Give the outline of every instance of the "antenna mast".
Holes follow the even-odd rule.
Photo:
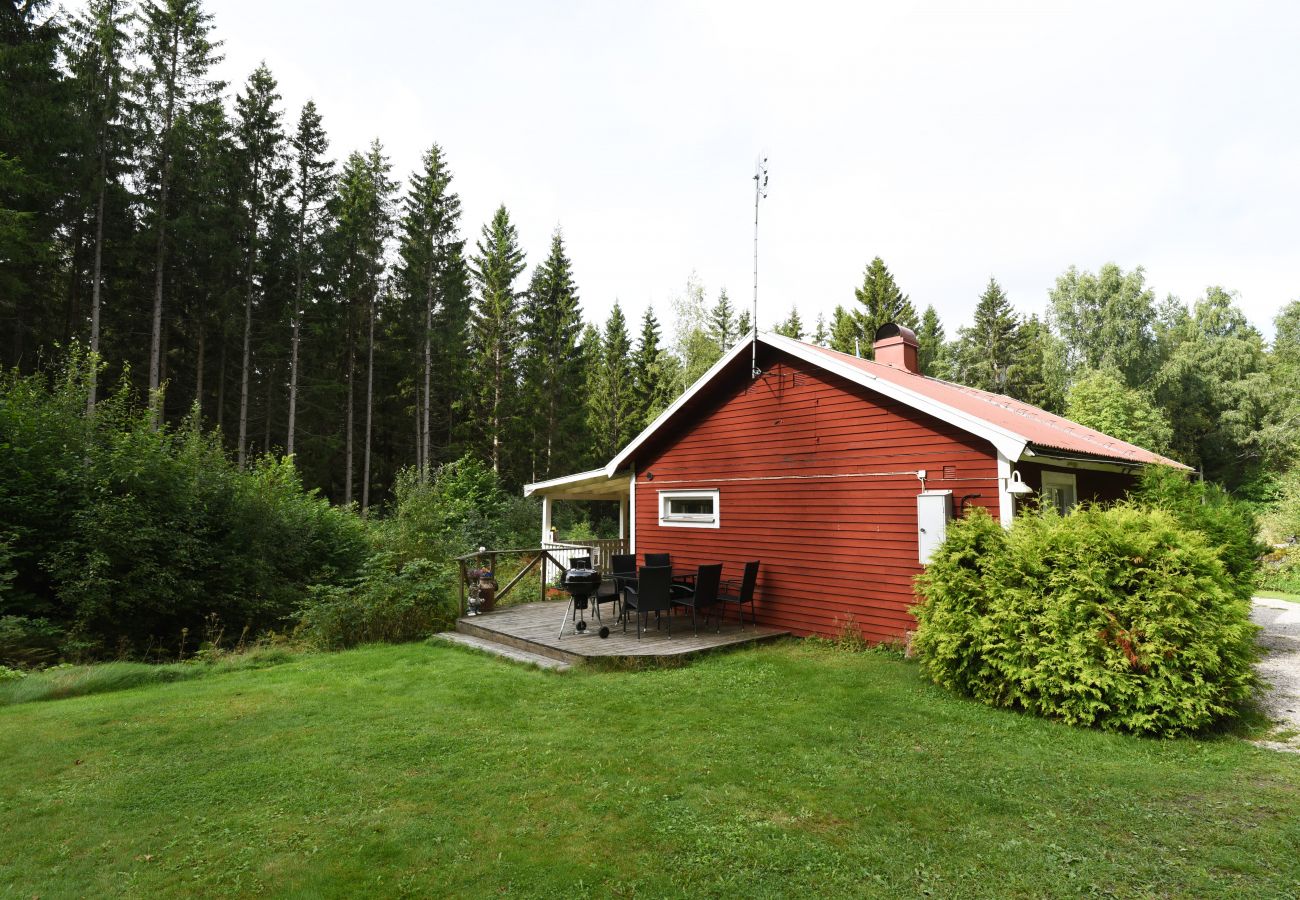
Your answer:
[[[757,379],[761,374],[756,361],[758,325],[758,235],[759,201],[767,196],[768,173],[767,168],[767,159],[764,155],[758,160],[753,178],[755,185],[754,251],[753,315],[752,320],[751,377]]]

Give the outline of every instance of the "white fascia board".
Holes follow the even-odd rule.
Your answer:
[[[551,489],[564,487],[577,483],[589,481],[604,480],[610,477],[603,468],[554,478],[549,480],[524,485],[523,492],[525,498],[537,492],[545,492]]]
[[[778,335],[765,334],[759,338],[764,343],[804,361],[940,419],[978,437],[990,441],[998,452],[1010,460],[1019,460],[1027,444],[1026,439],[1012,432],[899,385],[812,349],[797,341]]]
[[[604,469],[605,474],[611,477],[627,462],[638,448],[679,410],[706,386],[729,364],[737,357],[750,350],[752,337],[736,344],[689,388],[626,446]],[[764,342],[768,341],[768,335],[759,335],[758,339]]]

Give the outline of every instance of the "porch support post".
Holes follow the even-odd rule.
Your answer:
[[[635,555],[636,551],[636,472],[635,465],[631,465],[629,472],[630,476],[628,502],[628,553]]]
[[[542,515],[541,542],[539,546],[544,546],[550,542],[550,536],[552,517],[552,500],[550,496],[543,494],[542,499]]]
[[[1011,483],[1012,467],[1011,461],[999,450],[997,456],[999,515],[1001,525],[1005,528],[1010,528],[1014,520],[1015,506],[1015,495],[1011,494],[1008,489]]]
[[[619,502],[619,526],[618,536],[621,541],[627,537],[627,515],[628,499],[625,497],[620,497]]]

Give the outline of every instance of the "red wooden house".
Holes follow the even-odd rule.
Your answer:
[[[528,485],[524,493],[543,497],[543,534],[549,533],[551,502],[557,499],[619,500],[625,535],[635,553],[671,552],[675,569],[722,561],[726,576],[738,576],[746,560],[761,560],[757,610],[758,622],[805,634],[835,635],[851,622],[870,640],[896,639],[912,627],[913,581],[950,518],[980,505],[1009,526],[1018,496],[1037,493],[1063,510],[1081,500],[1119,498],[1143,465],[1181,464],[1016,400],[920,375],[915,336],[906,328],[886,324],[876,336],[874,362],[775,335],[764,335],[734,348],[602,469]]]

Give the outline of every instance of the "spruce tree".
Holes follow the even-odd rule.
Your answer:
[[[917,334],[918,348],[918,365],[922,374],[943,379],[948,376],[946,361],[944,357],[945,332],[934,306],[929,304],[924,312]]]
[[[1067,384],[1066,355],[1064,344],[1038,316],[1031,316],[1019,326],[1017,337],[1018,355],[1012,369],[1007,393],[1014,398],[1054,413],[1063,414],[1065,405]]]
[[[747,338],[751,333],[753,329],[751,318],[751,312],[747,309],[742,309],[737,316],[736,327],[737,338],[742,339]]]
[[[588,395],[588,429],[600,460],[610,460],[641,429],[636,407],[636,388],[631,356],[631,343],[621,308],[616,300],[600,341],[598,359],[592,369]]]
[[[237,454],[238,464],[242,468],[246,462],[250,380],[252,372],[252,349],[253,315],[258,286],[259,251],[271,212],[288,177],[282,154],[284,135],[276,81],[263,63],[251,74],[244,91],[236,96],[235,103],[237,117],[236,134],[240,150],[240,159],[246,178],[242,191],[245,216],[246,273],[239,424]]]
[[[774,331],[780,335],[797,340],[804,340],[804,334],[803,325],[796,307],[792,306],[791,311],[787,319],[775,326]]]
[[[209,101],[220,92],[222,85],[209,78],[210,69],[222,59],[217,53],[220,43],[210,39],[211,17],[202,7],[201,0],[154,0],[143,7],[144,28],[141,40],[143,67],[140,74],[138,102],[141,115],[141,134],[146,147],[142,176],[148,200],[148,216],[154,235],[154,278],[149,367],[149,389],[151,394],[159,389],[162,375],[163,310],[168,244],[168,229],[172,212],[169,202],[174,187],[177,125],[198,104]],[[181,172],[182,178],[195,174]]]
[[[812,335],[810,339],[812,343],[818,346],[825,347],[829,346],[830,336],[824,314],[819,312],[816,321],[815,327]]]
[[[854,311],[857,322],[857,336],[861,343],[861,355],[866,358],[874,358],[872,346],[877,329],[887,323],[894,323],[914,330],[919,326],[915,310],[907,296],[902,293],[882,259],[877,255],[866,268],[862,286],[854,290],[855,297],[860,307]]]
[[[860,330],[857,318],[842,306],[837,304],[833,312],[829,340],[830,348],[840,352],[855,355],[859,354],[860,341]]]
[[[494,472],[501,472],[508,418],[515,413],[517,366],[516,354],[519,335],[519,292],[515,283],[525,267],[525,257],[518,240],[518,235],[505,206],[501,204],[483,229],[470,265],[476,292],[471,322],[471,342],[476,382],[476,414]]]
[[[737,326],[734,308],[724,287],[719,293],[718,299],[709,312],[707,330],[709,336],[717,346],[722,354],[726,353],[734,343],[737,337]]]
[[[972,326],[961,329],[958,354],[958,376],[962,384],[1003,395],[1009,391],[1012,368],[1021,356],[1020,321],[1001,286],[991,277],[988,285],[978,301]]]
[[[522,307],[523,354],[521,398],[534,418],[529,443],[534,455],[530,477],[533,481],[546,479],[567,470],[577,455],[574,445],[580,438],[583,362],[577,350],[583,323],[571,262],[566,252],[561,231],[558,227],[553,234],[549,255],[535,271]]]
[[[400,240],[398,276],[400,290],[413,314],[416,357],[422,361],[421,388],[417,390],[417,462],[423,480],[434,464],[435,455],[443,462],[449,455],[455,407],[464,388],[465,326],[468,297],[464,259],[464,241],[459,237],[460,197],[450,189],[452,176],[441,147],[435,143],[423,156],[421,170],[412,176],[404,205]],[[445,449],[436,455],[433,448],[435,430]]]
[[[638,431],[650,423],[671,402],[668,396],[669,380],[665,375],[664,364],[667,355],[660,346],[660,327],[652,308],[647,308],[642,320],[642,325],[632,363],[633,383],[633,413],[637,421]]]
[[[128,125],[129,43],[128,28],[134,20],[124,0],[90,0],[85,9],[69,18],[67,45],[68,64],[75,84],[75,108],[81,127],[78,209],[87,212],[92,223],[90,280],[91,306],[88,348],[92,355],[100,354],[102,288],[104,283],[103,264],[108,197],[111,192],[125,205],[123,176],[129,164],[132,142]],[[97,367],[90,372],[87,411],[93,412],[97,397]]]
[[[290,317],[289,395],[285,453],[291,456],[295,453],[301,336],[303,321],[312,284],[318,280],[321,261],[321,245],[327,221],[326,205],[333,185],[333,164],[327,157],[328,139],[315,103],[309,99],[303,106],[292,140],[290,207],[293,218],[293,262],[294,270],[293,301]]]

